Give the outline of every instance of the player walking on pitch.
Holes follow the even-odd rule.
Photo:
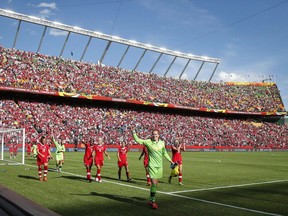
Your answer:
[[[49,158],[53,159],[53,157],[50,151],[50,148],[48,144],[47,145],[47,140],[44,135],[40,138],[40,142],[41,143],[37,144],[37,158],[38,172],[39,180],[42,181],[42,167],[44,164],[44,170],[43,181],[47,181],[48,166]]]
[[[104,148],[104,143],[102,138],[100,136],[98,139],[98,144],[96,145],[94,145],[95,156],[94,157],[94,162],[97,168],[97,171],[95,179],[96,182],[102,183],[101,173],[101,169],[104,164],[104,153],[110,160],[110,157],[106,150],[105,146]]]
[[[139,160],[141,160],[142,156],[144,156],[143,163],[146,174],[147,184],[149,186],[151,186],[151,181],[148,168],[148,162],[149,160],[148,155],[148,151],[146,146],[143,146],[142,152],[140,156],[139,155]]]
[[[64,153],[66,150],[62,140],[60,140],[60,143],[55,140],[53,136],[52,139],[51,137],[52,141],[56,147],[56,168],[58,172],[61,172],[62,167],[64,163]]]
[[[179,173],[178,174],[178,180],[180,185],[183,185],[182,180],[183,180],[182,175],[182,158],[181,151],[185,151],[186,149],[185,144],[180,144],[179,140],[177,139],[176,139],[173,144],[171,148],[172,152],[172,160],[173,162],[178,164]],[[168,181],[171,185],[171,180],[173,176],[172,175],[172,171],[171,174],[169,177]]]
[[[86,140],[83,140],[84,143],[80,145],[83,147],[84,145],[85,149],[85,152],[83,160],[84,160],[84,165],[86,168],[86,177],[89,182],[91,182],[92,181],[91,176],[91,169],[93,165],[93,158],[94,144],[93,139],[90,139],[90,143],[87,143]]]
[[[146,146],[148,151],[149,161],[148,167],[151,180],[152,184],[150,188],[150,200],[148,203],[153,209],[157,209],[159,207],[158,206],[155,201],[155,197],[158,183],[160,178],[162,178],[163,174],[163,159],[162,161],[163,155],[171,164],[173,163],[171,159],[166,150],[164,141],[160,140],[159,137],[159,131],[154,129],[152,132],[152,136],[151,139],[140,139],[137,135],[135,130],[133,128],[132,132],[134,140],[138,143]]]
[[[37,159],[37,145],[36,141],[33,141],[32,149],[33,155],[34,158]]]
[[[117,155],[118,161],[118,179],[121,180],[121,175],[122,167],[124,166],[125,168],[127,180],[129,182],[131,181],[129,173],[128,163],[127,156],[128,152],[128,148],[125,141],[122,141],[119,148],[118,149]]]

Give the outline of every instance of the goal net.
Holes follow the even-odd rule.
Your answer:
[[[10,165],[17,164],[24,164],[25,162],[25,129],[6,129],[0,128],[0,163],[3,164],[12,164]]]

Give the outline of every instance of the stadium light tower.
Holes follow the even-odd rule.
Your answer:
[[[85,47],[79,60],[82,61],[86,52],[89,47],[92,40],[99,40],[106,41],[106,45],[98,62],[102,64],[107,53],[110,51],[114,54],[120,55],[120,60],[116,67],[119,67],[130,50],[131,47],[136,48],[142,50],[141,56],[139,57],[135,66],[131,68],[124,68],[133,71],[137,69],[142,60],[144,56],[155,53],[159,54],[157,59],[151,58],[152,68],[148,71],[142,71],[145,72],[152,73],[153,70],[163,56],[167,57],[172,56],[173,60],[169,65],[164,74],[165,77],[169,72],[171,68],[175,63],[175,60],[178,59],[187,60],[187,62],[182,70],[181,69],[177,70],[179,73],[178,77],[181,79],[189,64],[196,61],[201,62],[200,66],[197,71],[194,80],[197,78],[203,67],[204,63],[211,63],[215,65],[209,80],[208,81],[210,82],[216,70],[219,63],[221,59],[204,56],[195,55],[167,49],[143,43],[136,41],[126,39],[116,36],[104,34],[100,32],[93,31],[81,28],[77,26],[70,26],[62,23],[50,21],[33,16],[30,16],[14,12],[9,10],[5,10],[0,8],[0,16],[7,17],[18,21],[18,24],[14,39],[14,42],[12,48],[16,47],[18,36],[21,32],[20,29],[23,22],[30,23],[34,25],[43,26],[44,28],[40,41],[37,48],[36,52],[40,52],[43,40],[46,35],[47,28],[49,28],[63,31],[67,33],[66,38],[63,43],[61,51],[59,55],[61,56],[65,50],[67,42],[70,38],[71,33],[84,36],[88,38],[88,41]],[[113,43],[119,44],[125,47],[125,50],[123,54],[113,52],[110,48]],[[193,66],[197,67],[196,65]]]

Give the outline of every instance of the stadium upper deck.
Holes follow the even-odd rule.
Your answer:
[[[280,95],[279,91],[275,83],[215,83],[183,80],[164,77],[160,77],[154,74],[147,74],[135,71],[133,72],[118,68],[62,59],[58,57],[48,56],[36,53],[22,51],[0,47],[0,68],[1,72],[0,79],[0,83],[2,87],[9,87],[30,90],[38,90],[50,92],[65,92],[78,94],[91,95],[121,99],[143,101],[165,104],[172,104],[179,107],[188,107],[197,108],[201,110],[220,110],[221,113],[227,110],[232,112],[261,113],[276,115],[286,114]]]

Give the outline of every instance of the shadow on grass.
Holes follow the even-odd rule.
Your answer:
[[[18,175],[19,178],[22,178],[35,180],[39,180],[40,179],[34,176],[24,175]]]
[[[61,176],[58,178],[65,178],[70,180],[74,180],[84,182],[89,182],[87,179],[80,176],[72,176],[68,175],[70,176]]]
[[[103,194],[95,192],[94,192],[89,193],[93,196],[97,196],[106,198],[121,202],[125,203],[129,203],[134,205],[143,206],[145,202],[146,201],[148,200],[138,197],[128,197],[120,195],[104,194],[103,192]]]
[[[139,182],[143,182],[147,183],[147,180],[143,178],[132,178],[133,180],[137,180]],[[161,183],[167,183],[168,182],[168,178],[167,177],[167,182],[163,181],[164,180],[159,180],[159,183],[163,184]]]
[[[134,183],[132,184],[138,183],[133,180],[137,180],[133,178],[129,181],[126,180],[126,178],[122,178],[120,181],[118,178],[115,178],[106,176],[102,176],[102,178],[104,181],[107,180],[112,180],[116,181],[121,182]]]
[[[147,180],[139,178],[131,178],[130,181],[127,181],[126,178],[122,178],[120,181],[118,178],[115,178],[106,176],[102,176],[102,178],[104,181],[107,180],[112,180],[116,181],[120,183],[124,183],[125,182],[130,184],[143,185],[143,183],[144,181],[146,186],[147,184]],[[164,183],[160,181],[159,181],[159,183]]]

